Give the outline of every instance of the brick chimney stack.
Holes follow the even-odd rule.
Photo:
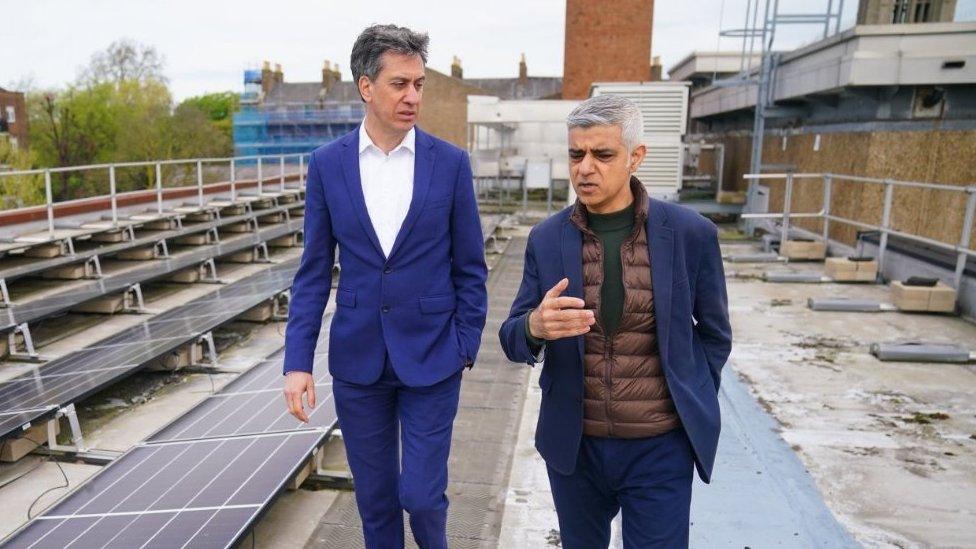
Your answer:
[[[262,66],[261,75],[261,83],[262,95],[267,96],[275,86],[275,76],[273,72],[269,61],[264,61]]]
[[[453,58],[451,68],[451,76],[459,79],[463,79],[463,70],[461,65],[461,61],[459,57],[455,55]]]
[[[663,69],[660,56],[653,56],[650,68],[650,81],[661,81]]]
[[[521,55],[519,65],[519,83],[523,85],[527,83],[527,77],[528,79],[527,71],[527,67],[526,58],[524,52]]]
[[[325,60],[322,71],[322,88],[327,91],[339,80],[338,66],[336,66],[334,70],[329,60]]]

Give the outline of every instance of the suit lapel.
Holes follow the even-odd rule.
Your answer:
[[[654,311],[659,349],[662,357],[667,357],[668,340],[670,321],[673,275],[673,252],[674,248],[673,231],[667,224],[667,217],[666,212],[661,203],[655,199],[650,198],[649,212],[646,224],[648,237],[649,255],[651,259],[652,281],[652,286],[654,297]]]
[[[411,229],[419,217],[425,203],[430,185],[435,158],[434,144],[433,140],[418,128],[415,128],[415,151],[413,189],[412,197],[408,212],[402,224],[390,253],[390,260],[394,257],[408,235]]]
[[[568,218],[563,222],[561,240],[561,251],[564,276],[569,279],[569,284],[563,295],[584,299],[583,293],[582,266],[582,233]],[[584,337],[578,335],[577,339],[579,356],[582,362],[584,350]],[[548,291],[550,288],[542,288],[543,292]]]
[[[351,132],[344,138],[341,162],[345,182],[355,213],[359,220],[365,233],[376,251],[381,257],[385,257],[367,210],[362,187],[359,164],[359,133],[358,129]]]

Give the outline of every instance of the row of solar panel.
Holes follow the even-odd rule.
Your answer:
[[[18,264],[0,270],[0,278],[9,281],[18,278],[37,274],[55,268],[86,261],[95,256],[107,256],[128,250],[151,245],[160,240],[177,238],[203,232],[233,224],[247,222],[256,217],[263,216],[299,207],[303,204],[290,203],[288,204],[274,205],[268,208],[251,210],[239,215],[219,216],[215,219],[197,223],[189,223],[176,228],[156,231],[146,231],[145,235],[115,243],[91,246],[84,249],[76,249],[74,254],[60,255],[52,258],[23,261]],[[209,209],[220,210],[215,207]]]
[[[288,414],[281,397],[281,366],[284,352],[280,350],[107,466],[85,484],[7,539],[4,548],[93,547],[231,547],[240,542],[278,494],[324,441],[336,422],[325,352],[316,354],[316,385],[325,396],[311,414],[309,424],[303,424]],[[319,347],[327,345],[324,330]]]
[[[302,219],[295,219],[261,228],[256,232],[209,245],[198,246],[191,250],[169,257],[147,262],[143,266],[100,278],[53,295],[19,304],[14,304],[7,308],[7,313],[0,321],[0,332],[12,329],[20,324],[32,322],[66,311],[86,302],[114,292],[120,292],[137,283],[143,283],[162,278],[207,260],[242,251],[280,237],[300,231],[302,227]]]
[[[0,439],[14,435],[30,423],[51,417],[60,408],[85,398],[107,385],[132,373],[153,360],[182,346],[289,288],[299,260],[295,258],[273,266],[263,271],[227,285],[177,308],[149,318],[138,324],[99,341],[90,346],[39,366],[32,371],[0,383]]]

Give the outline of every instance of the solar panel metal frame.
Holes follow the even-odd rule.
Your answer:
[[[11,330],[23,323],[33,322],[65,311],[84,303],[111,293],[122,291],[134,284],[153,281],[212,258],[216,258],[241,251],[279,237],[298,232],[302,230],[303,221],[299,219],[269,226],[239,238],[199,247],[177,257],[155,260],[150,264],[140,266],[135,269],[114,275],[105,276],[89,283],[54,295],[20,304],[14,304],[6,308],[6,318],[0,321],[0,333]]]
[[[137,325],[101,340],[83,349],[44,364],[29,372],[0,383],[0,440],[10,437],[34,422],[52,417],[62,407],[86,398],[112,383],[131,375],[153,360],[170,352],[231,320],[248,309],[288,289],[299,263],[299,258],[294,258],[222,287],[212,293],[150,318]],[[26,399],[21,399],[22,405],[16,408],[3,400],[9,387],[16,391],[15,383],[37,384],[39,377],[42,384],[45,376],[72,377],[69,389],[44,398],[44,389]],[[92,362],[91,358],[97,354],[97,362],[104,363],[106,358],[100,351],[113,348],[132,348],[136,356],[106,368],[79,368],[79,363]],[[181,323],[180,330],[153,334],[146,340],[131,341],[132,334],[146,331],[168,323]],[[82,389],[77,376],[90,376],[99,372],[106,372],[102,380]],[[209,314],[210,320],[191,323],[199,311],[211,308],[219,300],[221,306]],[[147,353],[143,347],[155,341],[155,348]],[[166,333],[180,334],[161,338]],[[120,345],[114,342],[128,341]],[[67,370],[78,370],[76,374]]]
[[[118,243],[101,246],[90,250],[78,251],[72,255],[64,255],[49,259],[40,260],[27,264],[0,270],[0,278],[9,281],[41,272],[53,268],[84,261],[96,256],[104,256],[139,247],[150,245],[161,240],[167,240],[222,227],[231,224],[248,221],[254,218],[293,209],[304,206],[303,199],[292,203],[254,211],[237,216],[223,217],[215,220],[187,225],[181,228],[159,231],[155,234],[149,235]]]

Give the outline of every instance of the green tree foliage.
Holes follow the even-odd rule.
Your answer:
[[[61,90],[30,93],[28,99],[32,149],[38,166],[58,167],[100,163],[128,162],[178,158],[229,156],[233,150],[230,129],[230,115],[236,107],[236,96],[230,92],[203,96],[185,101],[174,109],[173,100],[162,74],[162,57],[153,49],[124,39],[112,44],[106,51],[96,53],[76,83]],[[84,172],[56,173],[54,180],[54,196],[57,201],[108,193],[107,170],[93,170]],[[155,184],[153,167],[116,170],[116,184],[119,191],[145,189]]]
[[[30,175],[7,175],[0,178],[0,209],[16,208],[40,204],[44,204],[44,181],[42,176]],[[9,139],[0,139],[0,171],[17,171],[30,169],[33,162],[30,154],[11,145]]]
[[[179,107],[195,108],[205,113],[213,125],[219,129],[226,137],[228,141],[232,143],[232,121],[233,115],[239,108],[239,95],[230,91],[206,94],[185,99],[180,103]]]

